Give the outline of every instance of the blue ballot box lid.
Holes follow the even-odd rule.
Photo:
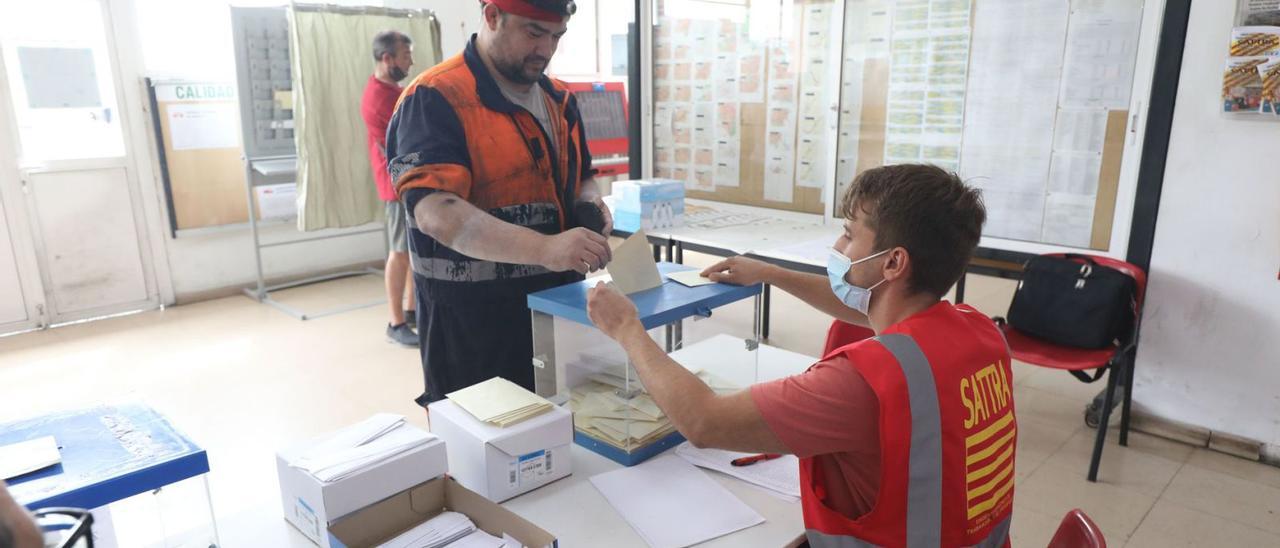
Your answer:
[[[10,479],[9,488],[16,500],[30,509],[63,506],[91,509],[209,472],[206,452],[171,426],[162,415],[143,404],[99,407],[53,414],[0,425],[0,446],[52,435],[60,447],[61,462],[54,466]]]
[[[713,284],[691,288],[666,278],[669,273],[695,269],[689,266],[671,263],[659,263],[658,268],[664,282],[659,287],[629,295],[638,310],[642,323],[646,329],[652,329],[689,317],[709,314],[711,310],[737,301],[753,297],[761,293],[762,285],[738,286],[723,284]],[[588,326],[593,325],[587,314],[587,297],[589,289],[596,285],[597,280],[590,279],[583,281],[530,294],[527,301],[531,310],[566,319]]]

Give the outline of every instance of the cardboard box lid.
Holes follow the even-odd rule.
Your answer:
[[[360,510],[338,521],[329,528],[329,533],[344,545],[353,548],[376,546],[387,541],[446,510],[454,511],[465,514],[481,529],[500,538],[504,533],[509,534],[528,547],[543,547],[557,545],[554,536],[508,510],[463,487],[452,478],[446,476],[424,483]]]
[[[503,428],[480,421],[452,401],[442,400],[431,405],[431,413],[437,413],[454,422],[481,441],[498,449],[509,455],[518,456],[549,448],[572,443],[573,433],[571,412],[565,408],[557,406],[543,414],[519,423]],[[557,421],[564,421],[566,426],[549,433],[540,428]]]

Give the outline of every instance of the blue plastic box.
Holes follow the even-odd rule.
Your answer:
[[[527,298],[533,321],[535,389],[538,394],[558,404],[567,405],[574,412],[575,442],[625,466],[637,464],[684,440],[652,401],[620,346],[593,326],[586,311],[587,293],[599,280],[589,280],[535,293]],[[744,388],[757,381],[756,352],[759,337],[750,321],[691,320],[711,317],[716,309],[753,298],[758,309],[761,287],[714,284],[691,288],[665,278],[669,273],[693,269],[684,265],[660,263],[658,268],[665,282],[659,287],[630,295],[650,336],[678,362],[698,374],[713,389],[726,392]]]

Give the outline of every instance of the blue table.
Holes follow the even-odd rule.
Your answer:
[[[149,407],[138,405],[98,407],[43,416],[0,425],[0,446],[53,435],[60,447],[62,459],[60,464],[9,480],[9,489],[18,502],[33,510],[46,507],[63,506],[91,509],[207,473],[210,469],[206,452],[177,430],[162,416]]]

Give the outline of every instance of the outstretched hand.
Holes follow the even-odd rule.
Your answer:
[[[771,283],[770,276],[775,266],[761,261],[740,256],[736,256],[721,261],[702,271],[701,275],[713,281],[742,286],[764,283]]]
[[[635,330],[644,331],[635,306],[630,299],[611,286],[599,281],[596,286],[589,291],[587,306],[588,316],[598,329],[614,340],[619,340],[630,332]]]

